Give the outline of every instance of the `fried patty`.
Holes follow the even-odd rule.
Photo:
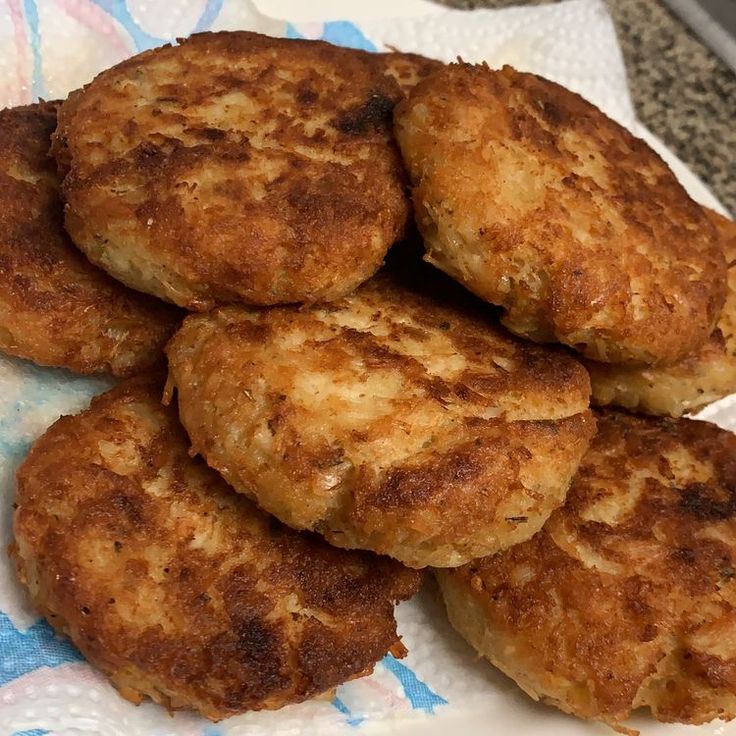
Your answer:
[[[395,557],[411,567],[454,566],[529,538],[563,500],[570,480],[595,428],[588,407],[588,374],[576,360],[561,352],[519,341],[498,327],[485,305],[476,302],[452,282],[420,262],[420,283],[410,286],[395,273],[384,271],[347,298],[306,309],[284,307],[261,311],[230,307],[188,318],[167,348],[171,386],[177,389],[180,415],[194,448],[237,489],[291,527],[318,531],[336,546],[368,549]]]
[[[129,290],[92,265],[74,246],[64,231],[62,207],[59,197],[59,181],[53,160],[47,156],[51,135],[56,125],[57,102],[0,110],[0,351],[46,366],[64,367],[80,373],[110,372],[121,377],[142,371],[161,360],[165,344],[183,315],[176,309],[148,296]]]
[[[375,54],[374,59],[379,63],[384,73],[395,79],[405,96],[421,81],[444,66],[443,62],[417,54],[401,52],[391,52]]]
[[[452,625],[483,655],[515,681],[529,695],[581,717],[619,724],[636,708],[647,705],[658,720],[698,724],[715,718],[732,719],[736,711],[736,436],[711,424],[683,419],[637,417],[612,411],[598,417],[598,432],[572,484],[565,506],[554,513],[544,528],[529,541],[456,570],[437,572]]]
[[[711,210],[705,210],[716,227],[728,266],[728,291],[723,309],[714,332],[702,347],[674,364],[648,367],[604,364],[591,361],[585,362],[591,377],[593,401],[599,405],[614,405],[649,414],[678,416],[695,411],[727,395],[736,391],[736,223]]]
[[[389,246],[402,234],[410,211],[403,168],[392,134],[391,111],[401,92],[369,54],[315,41],[278,39],[247,32],[198,33],[180,44],[144,52],[98,75],[85,89],[72,94],[62,108],[52,149],[65,173],[66,225],[76,244],[96,263],[124,283],[193,310],[206,310],[219,303],[239,302],[260,305],[334,299],[352,290],[378,269]]]
[[[426,242],[426,258],[487,301],[505,308],[504,324],[515,333],[540,342],[561,342],[598,361],[652,363],[677,360],[699,348],[712,333],[726,293],[726,266],[712,223],[681,187],[668,167],[649,147],[577,95],[545,79],[506,67],[499,71],[463,63],[448,65],[419,84],[395,110],[395,131],[412,179],[416,220]]]
[[[148,378],[130,379],[97,399],[80,415],[60,418],[37,442],[19,471],[14,526],[17,569],[34,602],[57,630],[69,636],[90,662],[105,673],[124,697],[137,703],[147,696],[170,709],[194,709],[213,721],[248,710],[273,709],[320,694],[346,680],[370,672],[374,663],[398,642],[393,604],[412,595],[420,584],[418,574],[385,557],[334,549],[317,536],[294,532],[258,510],[252,502],[233,492],[216,473],[187,455],[188,443],[175,412],[160,405],[161,385]]]

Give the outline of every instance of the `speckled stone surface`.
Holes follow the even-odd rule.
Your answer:
[[[605,0],[617,28],[628,71],[632,96],[640,120],[659,137],[710,186],[714,193],[732,213],[736,215],[736,75],[675,16],[658,0]],[[459,8],[496,7],[523,4],[540,4],[546,0],[444,0],[443,4]]]

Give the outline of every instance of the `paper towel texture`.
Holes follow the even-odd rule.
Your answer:
[[[467,736],[476,733],[591,733],[595,728],[530,702],[512,682],[476,659],[468,647],[450,630],[432,588],[398,609],[399,629],[411,653],[405,660],[383,659],[372,676],[341,686],[333,700],[314,701],[275,712],[248,714],[212,725],[186,712],[171,717],[161,708],[149,703],[136,707],[120,698],[104,678],[88,666],[68,642],[58,639],[28,604],[5,553],[0,554],[0,736],[23,736],[96,734],[107,736],[262,736],[405,733],[443,734],[456,727]],[[625,72],[612,23],[600,0],[574,0],[544,7],[471,12],[436,11],[414,18],[360,21],[294,22],[266,17],[248,0],[172,0],[166,3],[141,0],[0,0],[0,103],[7,106],[64,96],[101,70],[137,52],[200,30],[245,29],[292,37],[321,38],[339,44],[375,50],[401,49],[449,60],[486,61],[493,66],[506,63],[547,76],[582,94],[639,134],[626,85]],[[0,358],[0,544],[4,551],[10,540],[14,471],[32,441],[60,415],[79,411],[93,395],[112,385],[108,379],[79,378],[60,370],[38,369],[23,361]],[[736,427],[734,396],[706,410],[704,415],[726,427]],[[696,198],[717,207],[709,192],[668,153],[668,159]],[[644,719],[636,724],[646,733],[675,733],[679,731]],[[386,5],[389,18],[391,2],[376,0],[371,5]],[[702,733],[715,733],[716,726],[705,726]]]

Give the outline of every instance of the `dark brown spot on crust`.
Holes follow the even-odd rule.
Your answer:
[[[681,506],[683,510],[703,520],[724,520],[736,514],[736,489],[715,489],[711,486],[701,483],[691,483],[681,491]]]
[[[363,135],[370,130],[378,127],[391,120],[395,101],[381,94],[376,93],[371,95],[366,103],[360,107],[344,114],[337,120],[336,125],[341,132],[353,136]]]
[[[298,84],[297,91],[297,99],[299,103],[306,106],[315,103],[319,97],[318,93],[311,85],[309,81],[303,80]]]

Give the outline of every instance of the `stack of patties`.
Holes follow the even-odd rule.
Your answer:
[[[726,275],[734,256],[734,223],[693,203],[656,153],[578,96],[535,75],[456,63],[423,80],[395,110],[396,134],[412,180],[416,220],[425,242],[426,258],[483,299],[503,309],[502,323],[516,334],[540,343],[560,342],[583,357],[592,377],[594,402],[676,417],[736,390],[732,281]],[[610,410],[598,415],[599,432],[584,457],[566,501],[534,537],[511,548],[437,575],[451,622],[476,650],[516,681],[528,694],[576,715],[620,726],[634,708],[647,705],[658,720],[694,723],[736,716],[736,475],[736,437],[714,426],[685,419],[656,419]]]
[[[47,103],[0,112],[2,163],[0,229],[0,346],[9,354],[74,371],[136,375],[97,399],[79,416],[61,418],[36,442],[18,474],[13,552],[21,579],[41,612],[129,699],[139,703],[146,696],[172,710],[187,708],[215,720],[248,710],[271,709],[333,691],[339,683],[367,674],[386,653],[406,654],[395,629],[394,605],[416,593],[422,576],[386,556],[334,548],[316,534],[292,530],[264,512],[189,452],[190,444],[173,408],[161,405],[165,382],[163,347],[186,313],[233,301],[263,304],[331,299],[351,291],[378,269],[389,246],[403,233],[410,213],[403,167],[391,133],[391,110],[402,93],[394,77],[406,84],[438,62],[396,54],[375,57],[318,43],[282,41],[248,33],[204,34],[178,46],[143,54],[106,72],[61,105]]]
[[[688,409],[731,391],[724,224],[692,202],[657,155],[574,94],[534,76],[396,54],[381,55],[239,32],[196,35],[178,45],[143,53],[106,71],[63,103],[47,159],[54,106],[3,112],[12,119],[36,118],[38,129],[13,143],[13,155],[34,156],[31,170],[10,164],[12,219],[0,219],[2,294],[29,311],[0,329],[7,351],[43,364],[138,375],[97,399],[85,413],[60,419],[36,444],[19,472],[14,552],[20,575],[40,609],[131,700],[148,696],[172,709],[191,708],[212,719],[304,700],[368,672],[387,651],[402,655],[392,608],[419,588],[421,567],[445,568],[440,577],[452,622],[475,647],[532,693],[579,715],[617,723],[638,704],[650,704],[658,717],[694,722],[731,714],[736,683],[714,674],[735,663],[714,632],[728,625],[731,555],[729,434],[682,420],[660,421],[606,413],[596,440],[587,361],[599,403],[657,407],[656,386],[679,381],[678,407]],[[412,249],[410,182],[415,218],[431,267]],[[155,366],[184,309],[191,312],[166,347],[168,383]],[[604,668],[605,642],[628,648]]]

